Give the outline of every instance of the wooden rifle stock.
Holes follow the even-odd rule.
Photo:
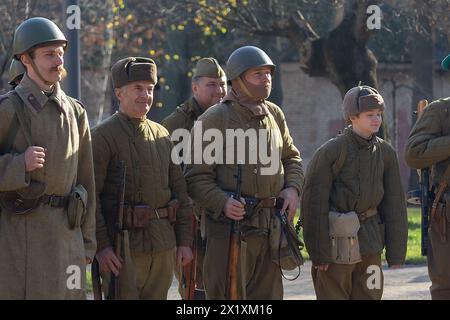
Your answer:
[[[228,300],[238,300],[238,282],[239,284],[238,276],[239,272],[238,271],[239,260],[240,250],[240,230],[239,221],[233,220],[231,224],[231,228],[229,244],[228,262],[227,271],[228,281],[227,286],[227,290],[226,294]],[[236,200],[241,201],[242,169],[242,164],[238,164],[236,179],[237,177],[237,183],[236,192],[234,197]]]
[[[125,190],[126,170],[126,166],[125,161],[121,160],[120,163],[121,177],[120,184],[118,192],[118,204],[119,204],[117,213],[115,229],[114,246],[114,252],[119,259],[122,255],[123,229],[123,214],[124,206]],[[115,276],[112,272],[111,275],[111,281],[109,287],[109,300],[116,300],[120,299],[119,276]]]
[[[182,289],[184,290],[183,299],[186,300],[195,300],[196,276],[197,252],[197,233],[198,231],[197,226],[197,222],[196,218],[194,214],[192,214],[192,228],[194,237],[193,238],[192,249],[193,255],[193,259],[190,263],[183,267],[182,274]]]

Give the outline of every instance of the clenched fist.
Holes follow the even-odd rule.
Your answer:
[[[25,162],[26,172],[30,172],[36,170],[34,169],[43,168],[45,161],[45,155],[46,149],[43,148],[38,146],[29,146],[25,152]]]

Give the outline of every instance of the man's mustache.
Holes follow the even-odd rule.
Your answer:
[[[63,78],[64,80],[67,76],[67,70],[62,66],[57,66],[59,67],[54,67],[50,69],[52,71],[61,73],[62,80]]]

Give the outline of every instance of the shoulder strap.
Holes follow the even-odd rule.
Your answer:
[[[18,132],[21,127],[23,131],[28,145],[30,146],[32,145],[30,125],[28,119],[25,115],[23,110],[24,104],[21,98],[17,94],[13,89],[5,95],[1,101],[5,100],[7,98],[11,100],[15,112],[9,127],[5,141],[0,146],[0,152],[3,154],[11,151],[14,141]]]
[[[25,138],[27,142],[28,146],[32,146],[31,129],[30,119],[27,117],[24,111],[24,104],[22,100],[17,94],[15,91],[9,91],[8,96],[11,100],[13,104],[20,128],[23,130]]]
[[[4,154],[10,152],[12,148],[14,141],[20,126],[16,113],[14,113],[12,120],[9,127],[7,131],[7,134],[4,140],[5,141],[0,141],[0,154]],[[6,94],[2,96],[0,98],[0,103],[8,98]]]
[[[332,166],[333,179],[336,179],[337,175],[338,176],[342,169],[344,165],[347,155],[347,145],[346,143],[342,143],[339,149],[339,154],[337,158]]]

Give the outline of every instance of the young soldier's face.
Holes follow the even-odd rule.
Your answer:
[[[245,80],[252,84],[256,86],[263,86],[271,89],[272,79],[271,75],[272,71],[271,67],[267,66],[263,66],[261,67],[252,68],[245,72],[243,76]]]
[[[360,113],[359,115],[350,117],[351,122],[354,129],[365,137],[369,137],[373,134],[378,132],[382,122],[382,114],[383,112],[379,109],[374,109],[369,111]]]
[[[192,82],[192,91],[194,96],[197,101],[202,107],[206,109],[220,102],[222,98],[226,95],[227,90],[225,77],[219,78],[201,77]]]
[[[40,47],[34,50],[33,57],[34,62],[38,70],[46,81],[53,83],[61,81],[67,74],[64,68],[64,44],[55,44],[47,46],[44,47]],[[27,65],[27,72],[30,74],[34,74],[35,72],[29,63],[25,65]],[[28,63],[29,61],[26,59]],[[33,78],[37,78],[36,76]]]
[[[116,94],[120,102],[120,108],[122,112],[123,112],[131,118],[144,118],[149,111],[151,107],[153,100],[154,84],[149,81],[134,81],[120,88],[115,89]]]

